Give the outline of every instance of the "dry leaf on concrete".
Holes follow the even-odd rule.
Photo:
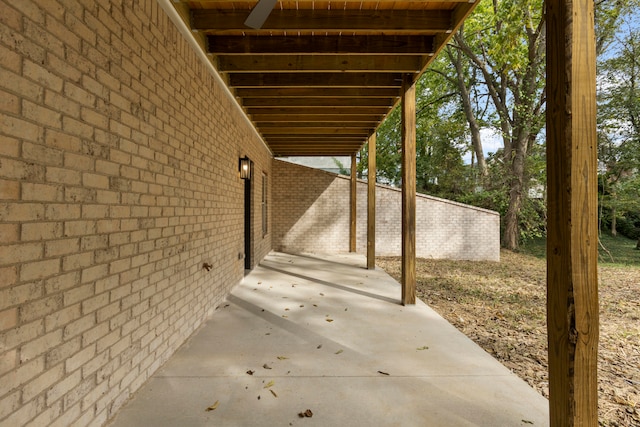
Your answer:
[[[266,384],[263,388],[267,389],[268,388],[273,387],[271,386],[275,385],[275,381],[271,380],[270,382]]]
[[[206,412],[215,410],[218,406],[219,405],[219,401],[217,400],[214,404],[206,408]]]
[[[298,414],[299,417],[302,418],[309,417],[309,418],[313,416],[312,410],[308,409],[307,410]]]

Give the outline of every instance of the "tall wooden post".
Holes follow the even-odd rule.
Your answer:
[[[376,134],[375,132],[369,137],[368,144],[368,181],[367,204],[367,269],[375,269],[375,215],[376,211],[375,207],[376,201],[376,196],[375,192],[376,184]]]
[[[405,75],[403,80],[402,109],[401,119],[402,123],[402,281],[402,305],[415,304],[416,296],[416,253],[415,249],[416,241],[415,229],[416,225],[416,132],[415,87],[412,75]]]
[[[349,252],[357,252],[356,241],[356,233],[357,201],[356,197],[357,191],[357,169],[356,156],[355,154],[351,156],[351,169],[350,192],[350,227]]]
[[[596,97],[596,62],[594,28],[594,2],[590,0],[559,0],[546,2],[547,36],[547,169],[548,177],[547,308],[549,359],[550,426],[597,426],[597,354],[599,330],[599,319],[597,281],[597,192]]]

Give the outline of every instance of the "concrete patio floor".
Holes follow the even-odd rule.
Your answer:
[[[330,256],[294,255],[273,252],[239,284],[211,318],[125,405],[110,425],[114,427],[145,426],[453,426],[548,426],[548,401],[420,301],[414,306],[400,306],[400,285],[382,270],[366,270],[364,256],[352,254]],[[311,409],[313,417],[301,418],[297,414]],[[217,401],[216,410],[205,411]]]

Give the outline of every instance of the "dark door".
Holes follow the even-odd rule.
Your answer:
[[[251,269],[252,265],[251,258],[251,210],[252,202],[251,197],[252,179],[245,179],[244,204],[244,232],[245,248],[244,253],[245,265],[245,269]]]

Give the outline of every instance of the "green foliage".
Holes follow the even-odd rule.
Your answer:
[[[614,264],[631,266],[640,267],[640,251],[635,250],[636,241],[622,236],[613,236],[607,233],[600,234],[600,241],[598,263],[607,265]],[[528,254],[541,258],[546,258],[546,238],[543,237],[530,240],[524,243],[520,248],[522,252]]]
[[[339,174],[349,176],[351,173],[350,169],[347,169],[339,159],[335,157],[332,157],[332,160],[336,166],[339,170]]]
[[[640,215],[640,64],[638,60],[640,53],[640,35],[633,30],[619,38],[619,49],[600,63],[601,87],[598,99],[598,150],[602,171],[599,181],[601,212],[600,224],[604,227],[610,228],[615,216],[617,231],[630,238],[640,238],[635,218]]]
[[[546,233],[546,200],[545,113],[545,26],[543,0],[496,0],[481,2],[442,55],[435,59],[416,87],[417,106],[416,153],[418,191],[498,211],[501,216],[517,223],[517,238],[521,242],[539,238]],[[640,124],[640,93],[629,90],[629,82],[640,83],[640,78],[630,79],[638,65],[640,50],[635,44],[640,37],[631,32],[626,43],[631,54],[625,56],[622,50],[608,57],[601,68],[606,83],[599,99],[600,161],[607,166],[607,175],[603,180],[601,202],[624,221],[627,215],[640,211],[640,182],[636,179],[640,170],[640,140],[637,129]],[[398,107],[380,127],[377,136],[377,181],[396,186],[401,184],[401,141],[400,110]],[[598,49],[612,46],[618,28],[624,17],[640,4],[640,0],[599,0],[596,5]],[[462,159],[467,152],[472,151],[470,125],[474,121],[482,129],[490,129],[501,136],[505,146],[487,158],[488,177],[479,173],[475,165],[465,165]],[[367,174],[367,147],[360,153],[359,174]],[[468,103],[463,102],[464,87],[468,93]],[[521,201],[515,195],[522,195]]]

